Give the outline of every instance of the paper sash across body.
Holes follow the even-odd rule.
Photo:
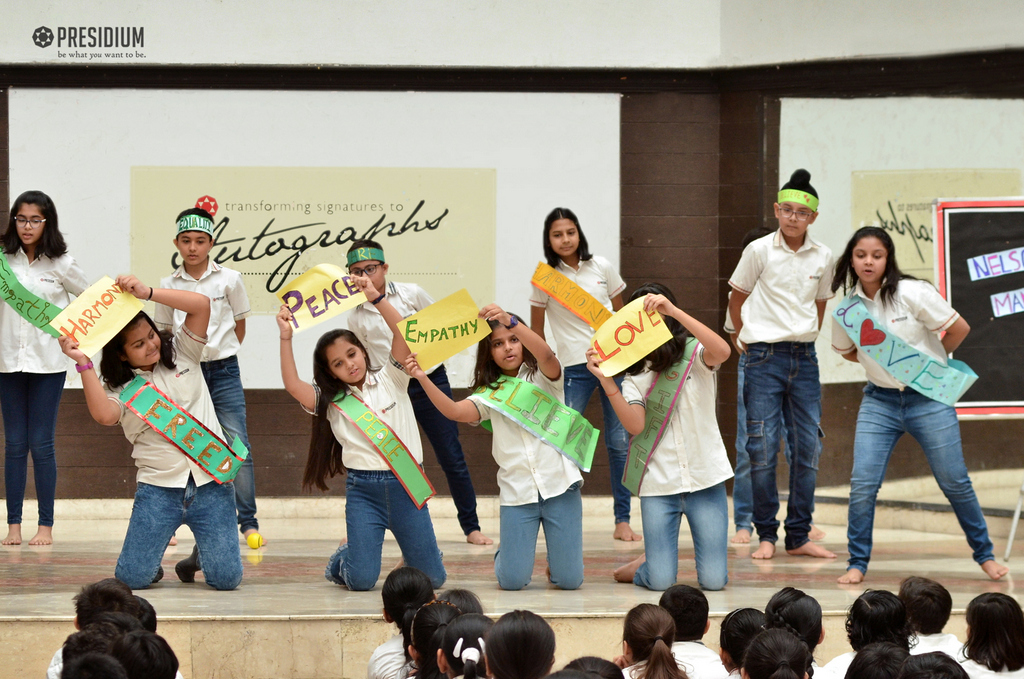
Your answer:
[[[516,377],[502,376],[495,387],[482,387],[473,392],[483,396],[480,402],[518,425],[537,438],[554,448],[584,472],[590,472],[599,433],[582,414],[570,408],[532,383]],[[481,426],[492,431],[490,421],[484,421]]]
[[[844,299],[833,312],[833,316],[842,326],[857,348],[872,359],[897,381],[908,386],[927,397],[950,406],[954,405],[979,377],[965,362],[952,359],[945,365],[925,353],[910,346],[893,333],[884,330],[884,325],[872,317],[860,296],[851,296]]]
[[[171,443],[219,484],[230,482],[236,476],[249,452],[237,435],[230,447],[204,425],[139,374],[128,383],[119,396],[124,405],[165,439]]]
[[[350,393],[343,393],[334,398],[332,405],[336,408],[360,431],[398,479],[417,508],[421,509],[435,493],[435,489],[412,454],[391,427],[377,416],[361,399]]]
[[[63,311],[63,308],[39,297],[24,287],[13,272],[4,253],[0,251],[0,293],[7,304],[32,325],[54,337],[59,337],[60,333],[48,324]]]
[[[611,312],[587,291],[547,264],[539,263],[530,283],[545,293],[595,330],[612,316]]]
[[[692,367],[699,341],[691,336],[687,341],[682,359],[667,370],[659,374],[652,384],[645,397],[645,418],[643,432],[631,438],[622,484],[636,496],[640,496],[640,489],[650,461],[667,428],[670,417]]]

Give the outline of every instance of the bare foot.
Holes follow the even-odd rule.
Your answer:
[[[172,535],[172,536],[169,541],[168,546],[175,546],[179,543],[178,542],[175,535]]]
[[[643,540],[642,535],[634,532],[631,528],[629,522],[618,522],[616,525],[613,535],[613,539],[629,542]]]
[[[640,565],[644,563],[646,559],[646,555],[641,555],[636,559],[616,569],[613,573],[613,577],[617,582],[626,583],[632,583],[635,574]]]
[[[347,542],[347,538],[343,538],[339,543],[339,547],[344,546]]]
[[[479,530],[475,530],[468,534],[466,538],[467,543],[478,545],[493,545],[493,540],[485,535]]]
[[[51,545],[53,541],[52,534],[52,527],[48,526],[38,526],[36,535],[29,541],[28,545]]]
[[[20,524],[9,524],[9,530],[7,535],[2,542],[2,545],[20,545],[22,541],[21,526]]]
[[[795,549],[790,550],[786,550],[788,554],[796,556],[807,556],[819,558],[836,558],[835,554],[812,542],[808,542],[803,545]]]
[[[251,528],[244,531],[243,535],[248,545],[248,540],[250,535],[259,533],[258,529]],[[260,533],[260,546],[265,546],[270,542]]]
[[[825,532],[813,525],[812,524],[808,534],[809,539],[816,542],[824,540],[826,536]]]
[[[981,569],[993,580],[998,580],[1000,579],[1009,572],[1008,567],[999,564],[994,560],[989,560],[981,564]]]
[[[775,544],[770,542],[762,541],[756,551],[751,554],[752,559],[756,559],[765,560],[772,559],[776,551]]]
[[[850,585],[853,584],[859,584],[863,582],[865,575],[863,572],[856,568],[849,568],[844,575],[837,579],[838,584]]]
[[[751,539],[751,531],[744,529],[737,530],[735,535],[731,538],[730,542],[733,544],[749,544]]]

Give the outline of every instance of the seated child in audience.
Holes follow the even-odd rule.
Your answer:
[[[473,592],[467,589],[453,588],[444,591],[436,597],[439,599],[447,601],[453,604],[464,614],[472,613],[483,614],[483,609],[482,604],[478,596]]]
[[[118,661],[106,653],[90,652],[73,659],[64,669],[60,679],[129,679],[124,669]]]
[[[447,625],[461,615],[461,611],[448,601],[437,599],[422,606],[415,615],[411,627],[412,644],[408,648],[409,654],[415,664],[415,676],[419,679],[440,679],[445,675],[438,667],[438,654]]]
[[[139,604],[140,609],[139,614],[139,619],[144,629],[152,633],[156,633],[157,627],[157,618],[155,610],[148,600],[140,596],[135,597]]]
[[[948,590],[938,582],[924,577],[912,576],[902,581],[898,595],[906,608],[908,623],[916,636],[911,641],[910,653],[915,655],[940,650],[954,658],[958,658],[963,645],[955,635],[941,633],[951,615],[952,599]]]
[[[909,638],[911,634],[907,621],[905,608],[901,600],[892,592],[881,590],[867,590],[858,597],[852,605],[847,616],[846,625],[847,636],[853,651],[837,656],[822,668],[815,676],[819,679],[843,679],[855,655],[868,644],[879,642],[888,642],[893,643],[909,651]]]
[[[728,673],[719,655],[704,645],[701,640],[710,627],[709,606],[706,596],[699,590],[687,585],[675,585],[664,592],[658,604],[671,615],[675,624],[675,637],[671,647],[672,653],[681,669],[685,671],[688,679],[725,679]]]
[[[877,642],[869,644],[858,651],[846,671],[845,679],[896,679],[903,664],[910,655],[903,646],[888,642]]]
[[[930,652],[917,655],[912,655],[904,662],[897,679],[970,679],[969,675],[958,662],[943,652]]]
[[[1024,676],[1024,614],[1016,600],[1003,593],[984,593],[971,600],[966,610],[967,640],[963,649],[963,668],[972,679],[993,677],[1017,679]]]
[[[731,611],[722,621],[720,633],[720,655],[722,664],[729,673],[729,677],[739,677],[741,664],[747,647],[754,637],[764,629],[765,623],[765,615],[761,611],[751,608],[742,608]]]
[[[440,671],[450,679],[461,677],[465,679],[483,679],[486,675],[486,667],[483,661],[483,650],[485,646],[485,640],[494,623],[490,618],[478,613],[463,613],[450,622],[444,630],[441,646],[437,655],[437,664]],[[610,679],[621,679],[621,673],[615,667],[617,675]]]
[[[395,679],[404,666],[410,661],[406,650],[412,643],[409,629],[413,618],[421,606],[435,599],[433,587],[428,576],[417,569],[407,566],[402,566],[392,571],[387,577],[382,587],[383,617],[385,621],[396,625],[398,633],[382,645],[378,646],[371,655],[367,667],[367,679]]]
[[[804,642],[812,656],[816,647],[824,640],[825,634],[822,624],[822,610],[817,600],[800,590],[787,586],[775,594],[769,601],[765,609],[765,629],[781,628],[789,631]],[[817,667],[812,660],[812,667]]]
[[[143,629],[122,635],[112,643],[109,653],[124,667],[129,679],[175,679],[178,675],[179,663],[172,649],[163,637]]]
[[[594,656],[584,656],[569,662],[563,670],[571,670],[585,673],[592,679],[623,679],[623,672],[616,664],[608,660]]]
[[[624,679],[687,679],[687,675],[678,665],[672,653],[671,642],[675,637],[676,631],[672,617],[664,608],[650,604],[639,604],[631,609],[626,615],[623,628],[623,661],[625,665],[623,672]]]
[[[554,662],[555,650],[555,635],[549,624],[540,616],[530,611],[515,610],[501,616],[487,635],[485,653],[488,676],[494,679],[541,679],[549,674]]]
[[[775,628],[762,631],[750,642],[744,655],[741,673],[742,679],[807,679],[812,672],[813,659],[806,643],[798,636],[786,629]]]
[[[107,578],[84,586],[73,599],[76,614],[74,624],[76,630],[81,630],[93,623],[98,615],[105,612],[123,612],[137,618],[139,614],[139,603],[129,586],[115,578]],[[60,679],[63,662],[63,647],[55,652],[47,671],[47,679]]]

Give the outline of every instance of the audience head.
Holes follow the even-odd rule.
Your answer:
[[[765,615],[761,611],[751,608],[742,608],[731,611],[722,621],[720,635],[720,644],[722,663],[729,672],[741,666],[744,653],[751,640],[765,627]]]
[[[663,593],[659,602],[659,606],[666,610],[671,616],[675,625],[675,641],[699,641],[707,631],[709,624],[709,604],[705,595],[700,590],[690,586],[681,584],[672,586]]]
[[[626,615],[623,630],[623,638],[626,658],[634,663],[647,662],[641,671],[635,675],[637,679],[676,679],[686,674],[681,674],[672,652],[671,646],[676,635],[675,625],[671,615],[663,607],[650,604],[639,604],[631,609]]]
[[[157,618],[155,610],[148,600],[140,596],[135,595],[140,607],[139,619],[144,629],[155,634],[157,630]]]
[[[902,646],[889,642],[877,642],[866,645],[856,653],[845,675],[846,679],[895,679],[899,674],[903,664],[909,656],[909,652]]]
[[[91,652],[107,653],[112,641],[124,633],[121,629],[112,624],[104,622],[98,622],[68,636],[62,649],[62,662],[65,666],[75,658]]]
[[[623,675],[622,670],[614,663],[608,660],[594,656],[584,656],[571,661],[563,669],[579,671],[589,675],[588,679],[622,679]]]
[[[802,639],[786,629],[775,628],[764,630],[752,639],[746,650],[741,668],[741,676],[745,679],[803,679],[809,673],[813,660],[807,645]]]
[[[948,590],[938,582],[924,577],[913,576],[905,579],[901,584],[898,596],[906,608],[907,620],[912,631],[917,634],[937,634],[941,632],[948,621],[952,607],[952,599]]]
[[[984,593],[971,600],[966,610],[967,640],[963,650],[965,657],[995,672],[1007,672],[1016,671],[1024,667],[1024,615],[1019,605],[1013,598],[1001,593]]]
[[[486,639],[486,654],[488,674],[494,679],[540,679],[548,674],[554,661],[555,647],[555,636],[553,630],[543,618],[533,612],[522,610],[515,610],[501,616],[491,629]]]
[[[125,670],[117,660],[105,653],[90,652],[75,658],[68,664],[63,665],[61,679],[129,679]]]
[[[901,668],[897,679],[971,679],[959,662],[943,652],[930,652],[917,655],[912,655],[906,659]]]
[[[409,629],[414,616],[421,606],[435,599],[433,587],[428,576],[418,569],[406,565],[393,570],[387,577],[382,588],[383,612],[385,620],[398,626],[403,636],[403,648],[407,649],[412,643]],[[410,659],[406,649],[406,660]]]
[[[489,618],[479,613],[465,613],[452,620],[444,630],[440,648],[437,655],[437,663],[441,671],[454,678],[460,676],[466,679],[474,679],[485,676],[485,669],[482,661],[486,638],[494,622]]]
[[[158,635],[144,630],[136,630],[125,634],[114,640],[109,652],[124,668],[129,679],[175,679],[179,666],[176,656],[165,639]]]
[[[823,640],[822,611],[816,599],[793,587],[786,587],[775,594],[769,601],[765,609],[765,629],[779,628],[787,630],[799,637],[813,654],[814,648]]]
[[[910,632],[907,621],[905,608],[901,600],[891,592],[883,590],[866,590],[855,601],[851,607],[846,620],[846,629],[849,641],[854,651],[859,651],[870,643],[881,642],[890,642],[909,650],[909,640]]]
[[[473,592],[467,589],[453,588],[440,593],[436,598],[448,601],[454,605],[464,614],[472,613],[479,614],[483,614],[483,608],[480,598]]]
[[[93,617],[93,621],[90,626],[102,623],[111,625],[118,629],[121,634],[144,629],[141,622],[138,617],[120,612],[102,612]]]
[[[412,644],[408,652],[416,664],[418,671],[416,675],[418,679],[436,679],[441,675],[437,661],[438,653],[446,627],[461,614],[458,608],[449,602],[442,600],[436,600],[423,605],[416,613],[410,627]]]
[[[92,623],[97,615],[104,612],[122,612],[138,618],[139,605],[130,587],[126,584],[114,578],[107,578],[83,587],[73,599],[76,612],[76,626],[81,629]]]
[[[548,679],[592,679],[592,677],[585,672],[571,669],[564,669],[548,675]],[[620,669],[619,674],[620,679],[623,675]]]

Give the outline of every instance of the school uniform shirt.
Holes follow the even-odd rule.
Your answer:
[[[640,490],[640,497],[670,495],[699,491],[721,483],[734,476],[718,426],[715,409],[716,397],[716,372],[704,363],[704,346],[698,343],[691,369],[669,419],[667,428],[652,456]],[[627,375],[620,389],[627,403],[646,407],[646,397],[657,377],[657,373],[647,370],[635,376]]]
[[[407,391],[410,378],[391,356],[383,368],[367,373],[362,389],[349,385],[350,392],[362,400],[368,408],[390,427],[410,452],[417,463],[422,465],[423,455],[422,446],[414,413]],[[327,408],[327,418],[337,441],[341,443],[343,448],[342,461],[346,468],[365,471],[390,470],[388,464],[359,428],[331,403]],[[314,384],[318,405],[321,398],[326,398]],[[311,415],[316,412],[307,410]]]
[[[830,299],[834,262],[830,248],[814,240],[807,232],[803,245],[795,252],[787,245],[780,230],[752,242],[745,248],[740,260],[729,281],[731,287],[749,296],[742,305],[741,318],[743,324],[739,338],[743,343],[813,342],[819,333],[816,301]]]
[[[671,647],[672,653],[679,667],[684,670],[689,679],[726,679],[729,675],[721,660],[719,654],[707,647],[700,641],[674,642]]]
[[[852,294],[858,296],[883,331],[892,333],[913,348],[931,357],[944,366],[947,362],[947,355],[938,334],[949,328],[960,316],[929,282],[921,280],[901,280],[890,304],[883,305],[880,292],[876,294],[874,300],[868,298],[858,282]],[[865,353],[858,351],[857,359],[865,369],[868,380],[879,387],[902,389],[906,386],[886,372],[883,367]],[[857,347],[847,334],[845,326],[832,316],[832,349],[844,355]]]
[[[367,679],[396,679],[400,671],[406,663],[405,652],[402,635],[399,633],[375,649],[368,660],[367,669]]]
[[[485,395],[473,394],[469,398],[477,408],[480,419],[477,423],[490,419],[493,430],[492,455],[499,467],[497,476],[500,504],[504,506],[519,506],[538,502],[538,495],[545,500],[563,494],[573,483],[582,483],[582,477],[577,466],[554,448],[528,432],[522,426],[485,405]],[[538,367],[531,376],[525,362],[520,368],[517,377],[537,386],[560,403],[564,404],[564,371],[560,371],[559,379],[549,380]]]
[[[68,360],[61,350],[56,339],[30,323],[5,302],[0,301],[0,373],[22,372],[43,374],[65,372],[68,366]],[[54,259],[44,256],[38,256],[30,263],[23,249],[19,248],[15,254],[6,255],[11,271],[25,288],[41,299],[64,308],[70,303],[69,293],[78,296],[90,285],[80,267],[70,255],[65,254]]]
[[[370,302],[364,302],[353,310],[349,318],[349,328],[363,344],[369,354],[372,366],[382,366],[387,363],[391,352],[393,335],[379,310]],[[404,319],[433,304],[434,300],[417,284],[388,282],[385,291],[388,300]]]
[[[127,439],[133,444],[132,456],[138,469],[137,482],[168,488],[185,488],[190,474],[198,487],[215,480],[183,454],[178,447],[168,441],[133,412],[118,397],[126,385],[115,388],[105,387],[109,399],[118,405],[120,412],[119,422]],[[192,333],[185,325],[174,334],[175,368],[171,369],[158,362],[153,371],[133,370],[135,374],[143,377],[201,423],[217,437],[224,438],[200,365],[200,359],[206,344],[205,339]]]
[[[962,659],[962,652],[963,644],[955,635],[951,634],[937,633],[938,634],[918,635],[911,639],[910,655],[915,655],[937,651],[945,653],[951,657],[958,660]]]
[[[1015,671],[1006,671],[994,672],[986,667],[971,660],[962,660],[961,665],[971,679],[1024,679],[1024,667]]]
[[[557,354],[561,363],[567,366],[586,363],[586,356],[594,331],[588,324],[540,289],[531,285],[530,306],[545,309],[547,324],[557,349]],[[607,309],[612,312],[611,298],[621,294],[626,287],[615,267],[606,259],[595,255],[589,260],[580,262],[578,271],[573,269],[560,260],[555,268],[560,273],[591,295]]]
[[[825,665],[814,672],[814,679],[844,679],[846,675],[847,671],[857,652],[851,651],[835,657]]]
[[[163,278],[160,283],[161,288],[199,292],[211,299],[211,310],[206,348],[202,358],[203,362],[225,359],[237,355],[241,345],[234,331],[236,322],[251,316],[251,308],[241,275],[238,271],[220,266],[210,258],[208,269],[197,280],[187,273],[182,265],[170,276]],[[160,329],[176,330],[184,324],[186,312],[157,303],[154,321]]]

